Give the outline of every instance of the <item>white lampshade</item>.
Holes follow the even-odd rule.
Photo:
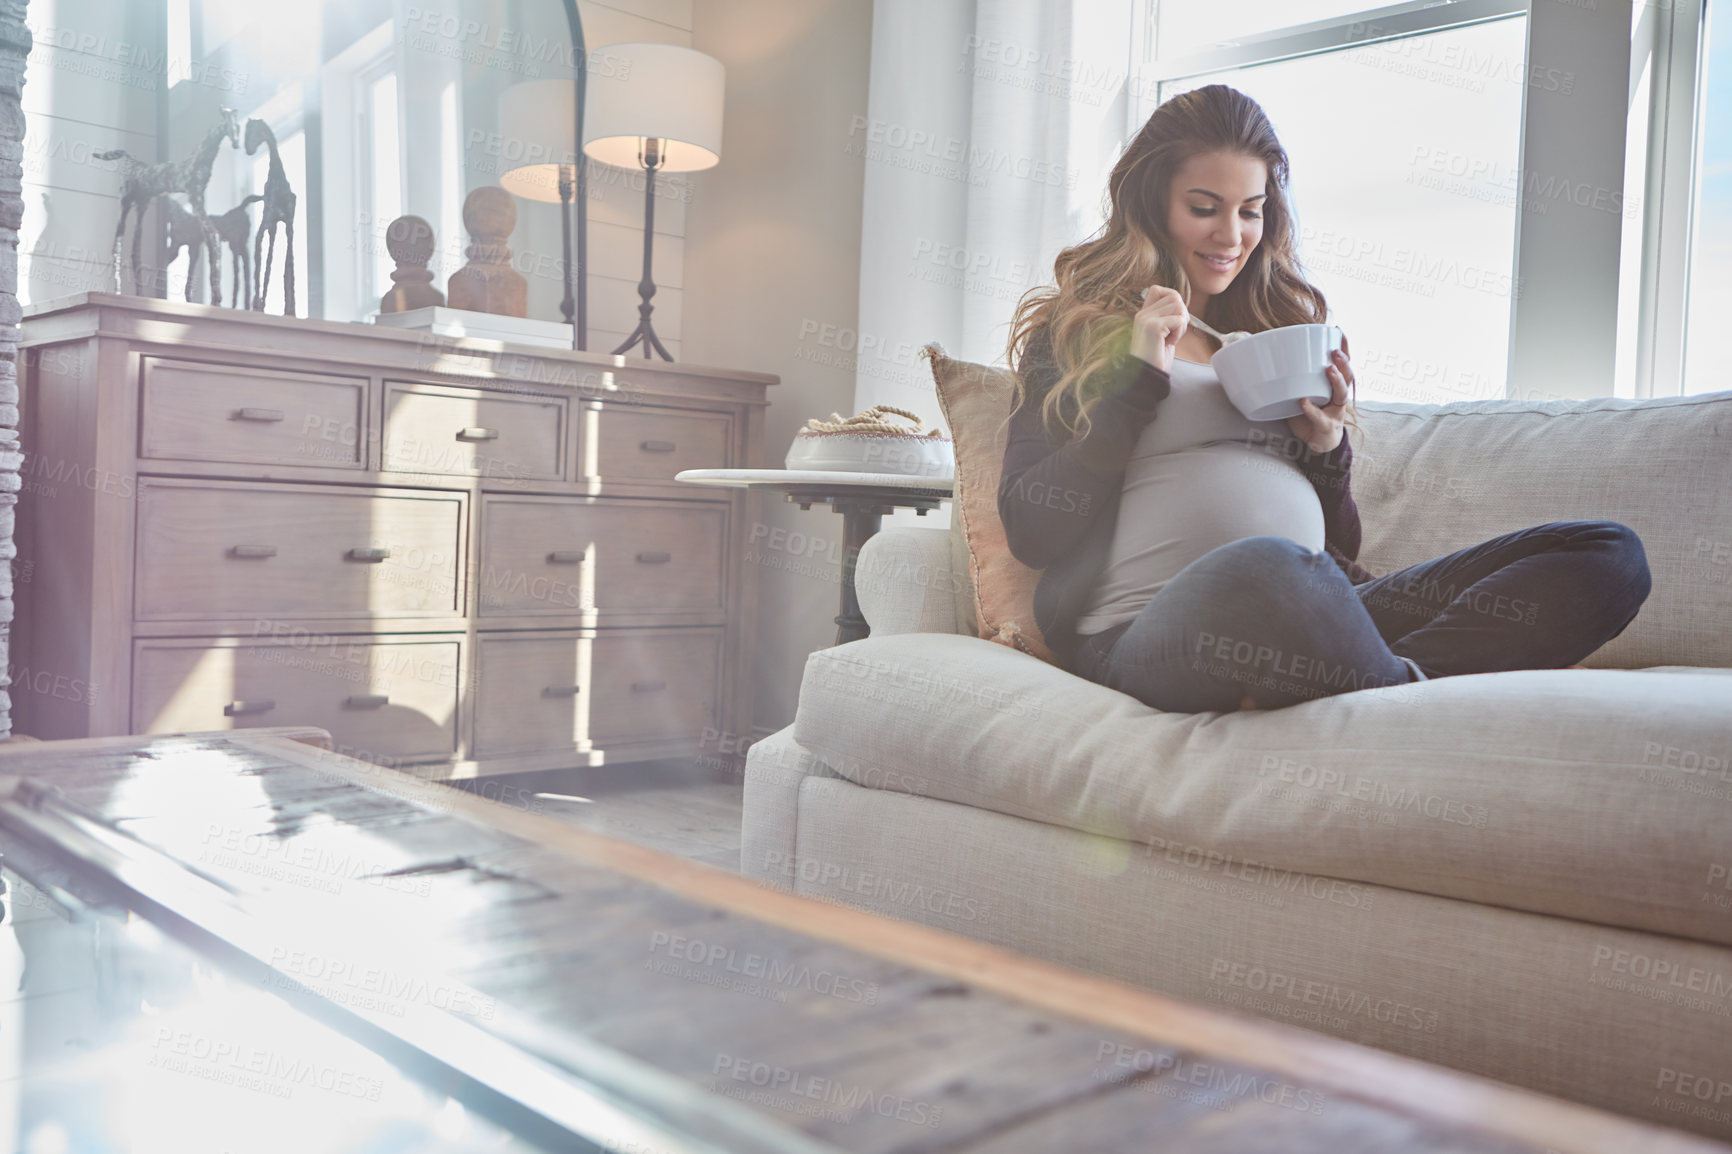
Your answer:
[[[557,203],[559,166],[575,166],[577,161],[574,126],[575,82],[572,78],[531,80],[508,87],[499,97],[499,185],[515,195],[533,200]]]
[[[697,50],[656,42],[624,42],[602,47],[592,52],[586,94],[584,153],[596,161],[623,168],[638,168],[641,140],[651,137],[664,141],[660,171],[677,172],[707,169],[718,163],[722,137],[725,70],[721,62]]]

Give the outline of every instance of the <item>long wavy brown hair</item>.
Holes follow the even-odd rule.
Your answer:
[[[1131,320],[1151,284],[1172,287],[1188,300],[1192,290],[1166,227],[1172,178],[1191,157],[1220,151],[1262,159],[1268,173],[1262,237],[1227,290],[1207,301],[1202,319],[1216,330],[1257,332],[1286,325],[1326,322],[1328,309],[1322,292],[1306,280],[1295,252],[1293,217],[1287,194],[1289,160],[1262,108],[1249,95],[1216,83],[1176,95],[1157,108],[1114,165],[1108,182],[1109,218],[1096,236],[1061,251],[1055,262],[1054,283],[1025,292],[1013,316],[1007,359],[1017,375],[1014,410],[1025,400],[1021,369],[1032,338],[1046,329],[1060,377],[1043,402],[1042,416],[1047,428],[1065,427],[1072,436],[1088,434],[1090,412],[1102,397],[1109,370],[1129,356]]]

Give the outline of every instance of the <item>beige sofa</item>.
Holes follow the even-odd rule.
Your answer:
[[[1490,673],[1356,692],[1272,712],[1166,714],[975,634],[966,551],[947,530],[891,529],[872,539],[859,557],[858,590],[873,636],[809,655],[795,721],[748,751],[742,871],[764,882],[930,924],[1190,1000],[1257,1014],[1682,1128],[1732,1138],[1732,392],[1667,400],[1362,406],[1353,482],[1366,530],[1360,560],[1378,574],[1526,525],[1575,518],[1614,518],[1637,529],[1648,551],[1655,589],[1637,620],[1579,670]]]

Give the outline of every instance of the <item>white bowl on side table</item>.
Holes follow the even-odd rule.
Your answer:
[[[919,418],[906,410],[878,405],[854,417],[823,422],[815,419],[796,432],[785,459],[787,470],[851,473],[878,473],[897,476],[948,479],[955,477],[954,443],[938,429],[921,433]],[[897,415],[913,422],[913,428],[897,427],[889,418]]]

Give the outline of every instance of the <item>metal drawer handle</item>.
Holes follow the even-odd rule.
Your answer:
[[[456,439],[460,441],[467,441],[471,442],[497,439],[500,435],[499,430],[481,427],[467,427],[459,430],[456,434]]]
[[[389,696],[382,694],[372,695],[352,695],[346,698],[344,704],[346,708],[357,709],[372,709],[384,707],[389,704]]]
[[[646,440],[640,443],[643,450],[653,452],[672,452],[676,449],[675,442],[659,440]]]
[[[279,422],[285,420],[285,413],[281,410],[253,407],[242,407],[231,414],[231,420],[260,422],[267,423]]]
[[[264,559],[276,556],[278,552],[277,547],[269,545],[234,545],[227,551],[231,557],[243,559]]]
[[[665,679],[656,681],[649,681],[635,682],[631,683],[631,688],[633,692],[650,692],[665,689],[666,685]]]
[[[275,708],[274,699],[256,699],[249,701],[233,701],[224,707],[225,716],[234,717],[259,714],[271,711]]]
[[[554,698],[579,695],[581,687],[577,685],[563,686],[550,685],[543,688],[541,696],[549,698]]]
[[[382,562],[390,556],[390,549],[386,547],[357,547],[349,549],[345,555],[346,559],[372,563]]]
[[[584,562],[585,556],[585,551],[577,550],[575,551],[554,551],[547,554],[547,562],[554,564],[571,564]]]
[[[636,554],[636,560],[642,563],[665,563],[672,559],[670,553],[663,551],[646,551]]]

